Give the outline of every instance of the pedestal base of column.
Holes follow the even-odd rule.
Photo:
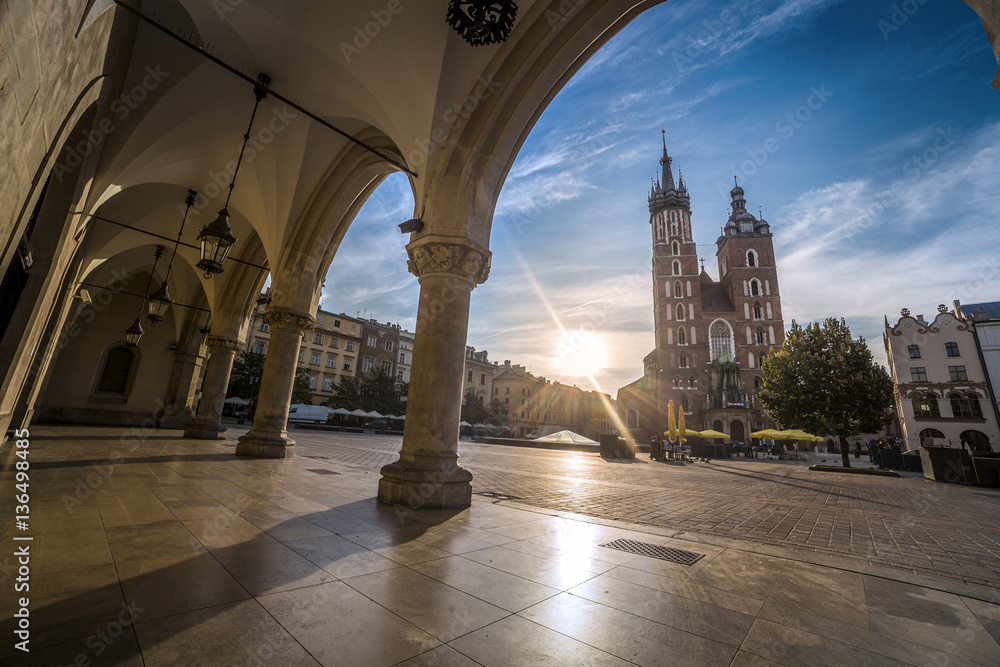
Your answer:
[[[225,435],[227,429],[218,421],[204,421],[196,419],[185,427],[184,438],[212,440],[224,439]]]
[[[162,429],[186,429],[188,425],[192,423],[194,418],[189,407],[182,406],[178,407],[174,406],[168,406],[160,417],[158,426]]]
[[[235,453],[238,455],[262,458],[292,458],[294,454],[294,442],[284,430],[277,434],[259,433],[252,430],[245,435],[239,438]]]
[[[471,488],[472,473],[457,464],[457,455],[430,452],[421,454],[401,454],[400,460],[384,466],[381,470],[377,499],[381,502],[405,507],[412,510],[465,508],[471,505],[472,486]]]

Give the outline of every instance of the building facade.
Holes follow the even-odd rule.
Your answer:
[[[409,385],[410,379],[414,339],[414,334],[404,330],[400,330],[399,335],[399,351],[396,369],[396,378],[398,382]]]
[[[362,322],[349,316],[318,310],[314,329],[303,334],[297,360],[298,368],[306,370],[310,376],[310,388],[313,392],[311,404],[318,405],[334,396],[333,388],[345,377],[355,377],[358,365],[358,353],[360,349]],[[267,294],[263,294],[258,301],[247,324],[244,340],[244,351],[266,355],[270,339],[270,327],[264,320],[267,304]]]
[[[962,447],[979,450],[1000,449],[1000,434],[991,402],[987,380],[977,347],[975,334],[970,322],[941,304],[933,321],[928,323],[922,315],[912,316],[908,309],[903,309],[899,320],[892,326],[886,317],[884,342],[893,383],[896,408],[899,417],[905,449],[915,449],[923,445]]]
[[[972,326],[981,360],[984,368],[994,416],[1000,424],[1000,376],[1000,302],[986,302],[963,305],[958,301],[953,301],[954,314]]]
[[[783,345],[784,333],[776,264],[769,222],[746,211],[745,191],[737,183],[731,192],[731,213],[715,245],[719,281],[715,281],[700,264],[692,229],[690,196],[682,177],[675,183],[671,160],[664,141],[660,177],[654,182],[648,198],[653,255],[653,295],[656,348],[644,359],[644,377],[619,391],[619,415],[635,437],[645,439],[665,430],[668,401],[684,408],[687,426],[697,430],[712,429],[727,433],[733,440],[746,441],[750,432],[773,426],[756,397],[762,380],[761,362],[770,351]]]
[[[360,358],[360,366],[357,376],[367,379],[374,377],[376,373],[381,371],[390,376],[398,379],[396,367],[401,328],[390,323],[380,323],[374,319],[362,320]]]
[[[493,396],[493,376],[498,366],[488,361],[488,354],[486,350],[478,351],[473,347],[467,345],[463,371],[464,380],[462,402],[465,403],[467,393],[472,392],[482,399],[484,406],[488,407]]]
[[[570,430],[596,441],[604,433],[618,433],[614,402],[610,396],[593,391],[585,391],[573,385],[567,385],[532,375],[523,366],[511,364],[510,360],[505,360],[503,365],[496,365],[493,381],[493,398],[501,401],[507,409],[507,425],[515,430],[519,438],[535,432],[541,436],[564,430]]]

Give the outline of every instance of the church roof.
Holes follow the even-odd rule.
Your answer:
[[[714,282],[707,284],[703,283],[701,292],[702,306],[702,312],[736,312],[736,309],[730,299],[726,289],[723,285]]]

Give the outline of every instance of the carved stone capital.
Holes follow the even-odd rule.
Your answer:
[[[294,331],[300,333],[310,330],[316,325],[316,319],[308,315],[298,312],[281,309],[271,309],[263,314],[263,321],[268,324],[270,328]]]
[[[408,249],[409,259],[407,263],[408,270],[418,278],[431,273],[446,273],[463,277],[478,285],[488,280],[491,261],[491,252],[456,243],[430,242]]]
[[[242,349],[243,345],[241,341],[232,339],[209,335],[205,338],[205,346],[212,350],[219,350],[230,351],[235,353]]]

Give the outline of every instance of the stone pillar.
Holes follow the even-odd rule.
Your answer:
[[[238,455],[253,456],[267,458],[291,458],[294,453],[294,441],[286,433],[287,418],[297,367],[297,358],[301,345],[302,334],[313,327],[316,319],[308,315],[280,308],[273,308],[264,314],[263,319],[270,326],[270,334],[254,421],[251,430],[239,439],[236,451]]]
[[[184,437],[198,439],[223,439],[226,429],[221,422],[225,399],[235,354],[242,346],[241,341],[209,335],[204,342],[211,351],[202,386],[202,396],[198,406],[196,418],[185,428]]]
[[[417,509],[463,508],[471,504],[471,474],[458,464],[458,441],[465,354],[471,293],[476,285],[485,282],[489,274],[490,252],[470,244],[444,243],[421,240],[410,246],[408,268],[419,279],[420,291],[404,436],[399,460],[382,468],[378,491],[378,501]]]

